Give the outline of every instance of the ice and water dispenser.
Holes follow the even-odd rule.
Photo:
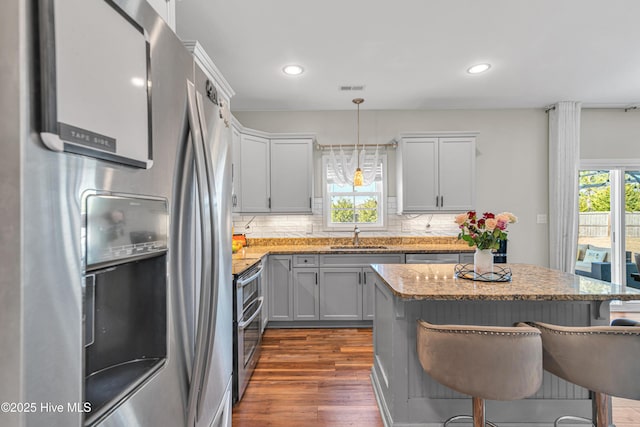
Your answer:
[[[91,412],[87,415],[85,424],[92,424],[129,396],[163,365],[167,357],[167,269],[168,209],[166,200],[116,195],[93,194],[86,197],[86,225],[84,239],[86,254],[86,267],[84,295],[84,343],[85,401],[91,403]]]

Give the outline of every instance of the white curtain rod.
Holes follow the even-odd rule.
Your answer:
[[[333,148],[347,148],[354,147],[355,149],[355,144],[323,144],[317,143],[316,145],[318,150],[325,150]],[[385,148],[389,147],[390,148],[397,148],[397,142],[392,143],[376,144],[359,144],[358,147],[368,147],[375,148],[373,147]]]
[[[632,106],[622,107],[602,107],[594,106],[582,107],[583,111],[585,109],[620,109],[625,111],[623,112],[626,112],[639,109],[637,105],[630,105]],[[555,105],[551,105],[544,108],[545,113],[547,113],[552,110],[555,110]]]

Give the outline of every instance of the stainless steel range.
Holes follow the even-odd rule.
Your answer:
[[[262,338],[262,312],[264,304],[264,298],[261,294],[261,279],[263,268],[262,262],[260,261],[241,274],[234,277],[234,341],[233,364],[233,399],[234,403],[238,402],[242,397],[259,357]]]

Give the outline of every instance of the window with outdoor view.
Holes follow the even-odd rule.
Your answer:
[[[640,288],[640,278],[638,274],[640,259],[640,171],[631,168],[617,167],[609,167],[601,169],[585,169],[579,171],[579,226],[576,270],[577,274],[593,277],[602,280]]]
[[[362,229],[384,227],[385,167],[386,162],[384,156],[379,157],[375,166],[369,162],[363,166],[364,173],[372,178],[362,186],[354,186],[349,182],[341,182],[336,176],[332,164],[326,156],[323,159],[323,178],[325,190],[324,204],[325,227],[333,229],[352,229],[356,224]]]

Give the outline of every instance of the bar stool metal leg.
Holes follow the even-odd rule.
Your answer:
[[[595,427],[611,427],[612,423],[610,417],[610,410],[609,405],[610,401],[609,396],[603,393],[595,392],[593,401],[594,403],[592,419],[575,416],[562,416],[555,420],[554,427],[558,427],[561,421],[581,421],[593,426],[594,424],[591,420],[595,420]]]
[[[473,416],[465,415],[458,415],[451,417],[444,422],[444,427],[446,427],[449,423],[460,420],[473,420],[473,427],[486,427],[484,426],[498,427],[493,423],[486,420],[485,404],[485,400],[481,398],[476,397],[472,397]]]
[[[456,415],[446,420],[443,425],[445,427],[450,423],[460,420],[473,420],[473,417],[469,415]],[[499,427],[497,425],[490,421],[485,421],[485,426],[495,427]]]
[[[590,419],[582,417],[572,416],[564,416],[557,418],[554,422],[554,427],[559,427],[561,421],[577,421],[586,423],[592,426],[593,425]]]

